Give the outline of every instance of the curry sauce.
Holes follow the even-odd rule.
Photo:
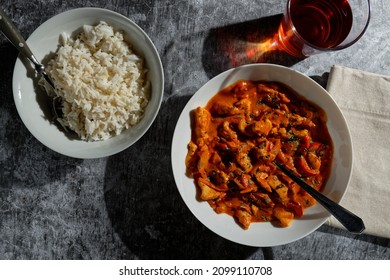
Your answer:
[[[241,80],[219,92],[211,98],[205,107],[199,107],[192,111],[192,133],[186,160],[187,171],[193,177],[198,190],[198,198],[203,201],[207,201],[216,212],[230,214],[246,230],[252,222],[270,222],[282,227],[288,226],[295,217],[301,217],[305,208],[312,206],[315,200],[275,166],[273,162],[277,161],[292,170],[314,188],[321,191],[329,177],[333,153],[332,141],[326,125],[326,114],[320,107],[304,98],[282,83],[272,82]]]

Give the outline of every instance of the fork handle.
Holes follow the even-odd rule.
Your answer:
[[[0,9],[0,30],[11,43],[17,48],[19,52],[31,61],[35,66],[39,65],[39,63],[35,57],[26,43],[25,39],[22,36],[17,28],[1,8]]]
[[[314,198],[326,209],[349,231],[352,233],[359,234],[363,232],[365,228],[364,223],[362,219],[340,205],[328,198],[324,195],[306,183],[295,175],[292,171],[288,169],[284,166],[276,162],[274,164],[293,180],[297,184]]]

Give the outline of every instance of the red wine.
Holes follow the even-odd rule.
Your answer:
[[[286,16],[283,18],[281,26],[279,30],[279,37],[283,42],[284,48],[295,55],[300,55],[305,44],[299,40],[299,35],[307,42],[317,48],[333,48],[340,44],[348,35],[352,26],[352,10],[347,0],[291,0],[290,5],[290,19],[298,36],[291,31],[291,24]]]

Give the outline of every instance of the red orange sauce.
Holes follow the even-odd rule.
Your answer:
[[[187,172],[193,177],[197,187],[199,200],[207,201],[216,213],[225,213],[234,217],[245,230],[254,222],[271,222],[278,226],[287,227],[295,217],[302,217],[305,208],[315,205],[315,200],[272,164],[276,161],[283,164],[300,176],[315,189],[321,190],[330,175],[333,152],[332,141],[326,125],[326,114],[320,107],[302,97],[282,83],[242,80],[222,90],[209,100],[205,107],[199,107],[192,111],[192,133],[186,160]]]

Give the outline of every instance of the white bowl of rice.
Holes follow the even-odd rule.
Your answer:
[[[163,68],[157,51],[153,43],[144,31],[127,17],[105,9],[93,8],[79,8],[62,13],[48,20],[35,30],[26,41],[37,59],[46,65],[46,70],[54,81],[56,88],[54,94],[63,100],[61,123],[66,127],[66,131],[56,122],[51,121],[51,104],[28,61],[19,55],[15,65],[13,79],[14,100],[21,119],[33,136],[50,149],[67,156],[84,159],[106,157],[122,151],[133,144],[142,137],[152,124],[158,113],[163,98],[164,84]]]

